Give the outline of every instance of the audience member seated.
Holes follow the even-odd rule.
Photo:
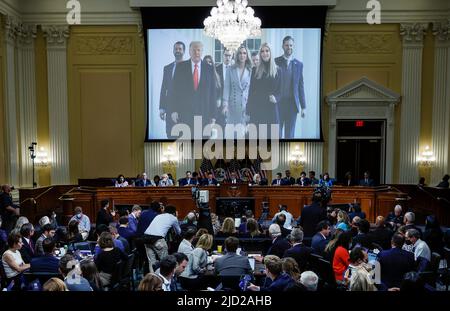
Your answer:
[[[419,272],[425,271],[428,267],[428,266],[431,261],[431,253],[430,249],[426,243],[420,239],[420,232],[415,229],[407,229],[405,237],[405,244],[402,248],[413,253],[418,267]]]
[[[350,231],[351,229],[350,220],[347,213],[345,211],[341,210],[339,210],[339,212],[337,214],[337,218],[336,229],[340,229],[343,231]]]
[[[163,281],[160,276],[154,273],[148,273],[141,281],[138,287],[138,291],[155,291],[160,292],[158,291],[163,291],[162,287],[163,285]]]
[[[198,180],[191,177],[191,171],[186,171],[186,173],[185,177],[180,179],[179,182],[179,186],[191,186],[196,185],[198,184]]]
[[[192,241],[192,245],[193,245],[195,249],[195,247],[200,237],[205,234],[207,234],[210,232],[205,228],[199,228],[196,233]]]
[[[165,238],[170,229],[174,228],[176,235],[181,235],[181,229],[177,217],[177,212],[175,206],[169,205],[164,208],[164,213],[157,215],[150,224],[146,230],[144,236],[145,246],[148,262],[149,260],[149,271],[153,273],[153,264],[157,264],[160,260],[168,255],[168,245]]]
[[[389,214],[386,218],[386,224],[389,224],[394,231],[396,231],[403,223],[403,219],[404,217],[402,213],[402,208],[399,204],[394,207],[394,211],[389,213]]]
[[[324,252],[325,248],[329,241],[330,233],[331,230],[329,222],[326,220],[322,220],[317,226],[317,230],[318,232],[312,237],[311,246],[315,254],[320,255],[322,256]]]
[[[449,182],[450,176],[447,174],[443,176],[442,181],[435,187],[444,188],[449,188]]]
[[[297,184],[301,186],[310,186],[311,182],[310,182],[309,178],[306,177],[306,172],[302,171],[299,178],[297,180]]]
[[[154,181],[149,179],[148,178],[147,174],[145,172],[141,175],[142,177],[137,180],[136,179],[135,186],[137,187],[141,187],[156,186]]]
[[[188,230],[190,229],[197,230],[197,218],[195,213],[193,212],[189,212],[183,221],[180,225],[181,230],[182,234]]]
[[[245,238],[264,238],[265,236],[259,229],[261,228],[260,227],[256,220],[253,218],[249,218],[246,222],[246,232],[247,233],[240,235],[240,237]]]
[[[68,230],[67,239],[66,241],[68,244],[73,243],[78,243],[83,241],[83,239],[82,235],[79,231],[79,221],[75,219],[74,219],[70,221],[68,225]]]
[[[374,180],[370,178],[370,174],[367,170],[365,173],[364,171],[364,178],[360,180],[359,185],[362,186],[370,187],[375,186],[375,184]]]
[[[284,181],[285,181],[285,185],[294,185],[296,182],[295,178],[291,176],[291,174],[290,170],[286,170],[285,172],[285,176]]]
[[[406,251],[402,249],[405,239],[401,234],[395,233],[392,238],[391,242],[392,248],[388,250],[381,251],[378,255],[378,260],[380,264],[381,281],[385,288],[399,287],[405,273],[415,270],[415,266],[414,255],[410,252]]]
[[[349,265],[349,250],[351,243],[351,236],[349,232],[343,232],[338,234],[336,239],[334,245],[331,245],[331,252],[333,260],[332,261],[332,265],[336,281],[342,283],[344,280],[344,273],[347,269]]]
[[[287,211],[287,205],[279,205],[279,212],[275,214],[272,220],[272,222],[275,222],[276,217],[281,214],[282,214],[285,216],[286,220],[284,224],[284,228],[291,230],[292,229],[293,221],[293,217],[291,213]]]
[[[216,273],[221,276],[232,276],[243,275],[252,273],[252,269],[247,256],[242,256],[235,253],[239,246],[239,240],[235,237],[230,236],[225,241],[225,248],[226,254],[214,260],[214,265]]]
[[[237,236],[238,234],[237,229],[236,231],[235,224],[233,219],[234,218],[228,217],[224,219],[221,230],[218,232],[216,236],[218,237],[222,237]]]
[[[219,183],[218,182],[214,177],[212,172],[208,172],[207,177],[208,178],[203,179],[201,183],[204,186],[215,186]]]
[[[126,262],[128,258],[120,249],[114,247],[113,236],[108,232],[104,232],[100,235],[98,243],[101,249],[101,251],[95,259],[95,263],[99,272],[100,276],[103,286],[107,286],[110,285],[112,275],[116,268],[116,266],[119,261]]]
[[[22,272],[30,268],[30,264],[24,263],[24,262],[20,253],[20,250],[22,246],[22,240],[20,234],[16,233],[10,233],[7,240],[8,248],[2,255],[2,262],[3,268],[5,272],[8,284],[13,280],[15,281],[14,288],[19,290],[20,286],[20,281],[18,277]]]
[[[91,227],[91,225],[89,217],[82,212],[82,208],[78,206],[74,209],[75,215],[70,219],[69,223],[73,220],[77,220],[79,223],[78,227],[79,231],[83,238],[84,241],[88,238]]]
[[[307,291],[313,291],[313,292],[317,291],[318,288],[319,278],[316,273],[315,273],[312,271],[306,271],[300,274],[300,283],[305,287]]]
[[[287,184],[287,183],[285,179],[282,179],[282,174],[283,173],[279,172],[276,174],[276,178],[272,181],[271,185],[274,186],[288,185]]]
[[[375,229],[368,234],[373,242],[379,245],[385,250],[389,249],[391,246],[391,241],[393,233],[393,232],[390,228],[386,227],[384,217],[379,215],[376,219],[375,225]]]
[[[414,271],[412,271],[405,274],[403,279],[399,288],[392,288],[388,290],[393,291],[399,291],[408,293],[425,293],[426,291],[426,284],[424,279],[422,278],[420,274]]]
[[[24,224],[30,223],[27,217],[23,216],[20,216],[17,220],[12,231],[10,232],[19,233],[20,233],[20,230]]]
[[[432,252],[436,252],[442,255],[443,251],[443,234],[438,221],[435,215],[431,215],[426,217],[425,228],[423,235],[423,239],[429,247]]]
[[[327,214],[326,209],[322,206],[322,202],[323,198],[321,192],[314,192],[311,205],[306,205],[303,207],[300,219],[296,222],[303,228],[303,230],[305,237],[312,237],[316,232],[316,228],[319,222],[327,219]]]
[[[161,177],[161,181],[160,179],[158,187],[159,186],[161,187],[174,186],[172,179],[170,179],[168,174],[162,174]]]
[[[420,237],[422,237],[422,233],[421,229],[416,226],[415,223],[415,214],[412,212],[406,212],[403,221],[406,230],[412,229],[416,229],[420,233]]]
[[[350,207],[348,216],[349,216],[350,219],[352,219],[356,216],[360,217],[362,219],[366,219],[366,214],[361,210],[361,206],[358,204],[352,204]]]
[[[330,177],[328,173],[324,173],[323,177],[319,180],[319,186],[332,187],[335,181],[334,179],[330,178]]]
[[[358,224],[358,231],[357,235],[353,237],[353,247],[357,245],[358,245],[365,248],[370,249],[372,248],[372,241],[373,243],[370,233],[369,235],[370,227],[370,223],[365,219],[361,219]]]
[[[142,237],[152,221],[162,210],[162,204],[161,204],[157,201],[152,201],[150,205],[150,208],[145,210],[141,213],[140,218],[138,223],[136,235],[139,237]]]
[[[123,248],[118,247],[119,249],[127,255],[130,254],[130,253],[131,250],[130,245],[127,239],[119,235],[118,230],[116,226],[110,225],[108,228],[108,229],[112,236],[114,241],[118,240],[123,246]]]
[[[194,247],[192,243],[197,231],[195,229],[191,228],[190,227],[183,235],[183,239],[179,245],[178,249],[178,253],[182,253],[188,256],[194,249]]]
[[[101,281],[100,275],[98,271],[97,267],[93,259],[91,258],[87,258],[89,259],[85,259],[80,262],[80,267],[82,275],[89,283],[93,291],[103,291],[103,285]]]
[[[183,288],[187,290],[191,290],[206,289],[207,285],[205,284],[203,276],[207,269],[208,259],[208,252],[211,248],[213,244],[213,236],[205,232],[199,239],[194,250],[188,256],[189,260],[189,264],[179,278],[181,284]]]
[[[55,229],[49,224],[47,224],[43,226],[43,232],[41,236],[37,239],[35,247],[35,255],[38,256],[42,256],[44,255],[44,251],[42,245],[43,240],[47,238],[53,238],[55,234]]]
[[[24,262],[26,263],[30,263],[32,258],[35,257],[35,246],[32,238],[34,234],[34,228],[32,224],[28,223],[23,225],[20,231],[20,235],[22,236],[22,244],[23,244],[20,250],[21,255]]]
[[[101,234],[104,232],[109,232],[109,226],[104,225],[100,225],[96,231],[97,236],[97,240],[99,239]],[[113,239],[114,247],[118,248],[119,249],[123,252],[125,253],[125,247],[121,241],[122,240],[117,239]],[[100,254],[102,250],[98,243],[97,243],[94,250],[94,256],[95,258]]]
[[[130,229],[128,225],[129,221],[128,216],[121,216],[119,220],[119,226],[117,229],[119,235],[129,241],[135,236],[135,232],[134,232]]]
[[[211,219],[213,230],[215,235],[217,235],[219,231],[220,231],[222,226],[221,226],[219,218],[217,214],[213,213],[211,213]]]
[[[267,253],[267,255],[274,255],[278,257],[278,258],[282,258],[286,250],[288,250],[291,246],[287,239],[282,237],[282,235],[280,227],[278,224],[271,224],[269,228],[269,234],[272,239],[272,244]]]
[[[311,253],[313,252],[312,248],[308,247],[303,244],[303,231],[299,228],[294,228],[290,235],[290,240],[292,247],[288,249],[284,252],[283,258],[289,257],[293,258],[297,262],[300,272],[305,271],[308,265]]]
[[[188,256],[186,254],[177,252],[172,255],[176,258],[177,266],[174,275],[172,279],[170,287],[171,287],[171,291],[182,291],[184,290],[179,282],[179,277],[185,270],[189,262]]]
[[[88,281],[81,275],[81,271],[78,267],[79,263],[73,256],[69,254],[65,254],[60,260],[59,265],[59,270],[64,278],[64,282],[69,291],[93,291]]]
[[[266,287],[261,287],[250,283],[247,289],[253,291],[270,291],[279,292],[288,290],[290,287],[295,286],[295,282],[287,273],[283,273],[282,266],[282,262],[280,258],[273,255],[269,255],[264,258],[264,262],[266,275],[271,281],[270,285]]]
[[[290,257],[285,257],[287,258],[282,258],[282,269],[284,273],[288,275],[297,283],[301,282],[300,281],[301,270],[300,270],[296,260],[295,259]]]
[[[161,259],[160,264],[159,271],[158,275],[160,276],[163,282],[162,287],[163,291],[171,291],[171,285],[175,272],[177,266],[177,262],[175,257],[173,255],[169,255]]]
[[[360,247],[355,247],[350,253],[350,263],[348,269],[345,273],[344,279],[347,284],[350,291],[377,291],[377,289],[372,278],[371,272],[372,268],[371,264],[367,264],[368,258],[368,254]]]
[[[32,258],[30,266],[30,272],[34,273],[38,272],[39,273],[58,273],[59,269],[59,259],[54,255],[55,245],[54,239],[47,238],[43,240],[42,244],[44,252],[43,256]]]
[[[108,226],[114,221],[113,218],[115,215],[115,211],[113,210],[110,211],[109,208],[110,207],[108,198],[106,199],[101,201],[101,208],[98,213],[97,215],[96,222],[96,226],[97,230],[100,225],[103,225]]]
[[[125,179],[124,175],[120,174],[116,180],[115,181],[115,187],[128,187],[129,185],[128,181]]]
[[[57,228],[58,226],[56,222],[56,214],[53,213],[51,219],[47,216],[45,216],[41,217],[38,223],[38,226],[35,226],[35,233],[33,236],[33,240],[36,242],[38,238],[42,236],[44,226],[47,224],[50,224],[52,228]]]
[[[274,223],[278,224],[280,226],[282,237],[285,238],[291,233],[291,230],[285,228],[286,216],[283,214],[278,214],[274,220]]]
[[[54,278],[51,278],[43,284],[42,290],[44,291],[48,291],[52,292],[57,291],[68,291],[68,289],[65,283],[60,279],[56,277],[52,277]]]

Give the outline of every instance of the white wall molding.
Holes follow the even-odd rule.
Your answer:
[[[401,113],[400,136],[400,152],[399,183],[410,184],[417,184],[419,176],[417,158],[419,154],[421,110],[422,68],[423,40],[428,24],[416,23],[414,24],[401,24],[400,29],[400,34],[403,39],[402,74],[402,102]]]
[[[305,142],[304,147],[304,153],[306,158],[305,169],[307,171],[311,171],[311,170],[315,171],[317,176],[318,176],[323,173],[323,142]]]
[[[441,180],[444,175],[448,173],[450,163],[449,162],[450,118],[450,106],[448,102],[450,95],[450,19],[443,22],[433,24],[433,33],[435,37],[434,76],[433,104],[432,123],[432,149],[436,158],[436,162],[431,171],[431,179],[429,182],[430,185],[437,185]]]
[[[144,144],[144,151],[145,171],[151,180],[154,175],[161,175],[163,172],[163,168],[161,160],[162,160],[162,156],[163,146],[161,142],[148,142]]]
[[[69,151],[68,107],[67,80],[67,42],[69,35],[68,26],[62,25],[41,28],[47,41],[47,57],[48,79],[48,96],[49,118],[49,128],[50,144],[49,149],[51,157],[51,184],[70,184]]]
[[[185,143],[177,142],[176,145],[176,149],[175,149],[178,155],[178,161],[176,165],[176,173],[177,179],[183,178],[185,176],[185,172],[188,171],[194,172],[195,170],[195,160],[193,156],[193,152],[192,143]]]
[[[336,146],[337,134],[337,120],[341,119],[346,120],[369,119],[382,119],[386,120],[386,139],[385,144],[386,148],[385,171],[380,174],[382,178],[384,174],[385,183],[393,183],[394,164],[394,128],[395,118],[394,113],[395,105],[400,101],[400,95],[375,82],[363,77],[331,93],[327,97],[327,102],[330,106],[328,151],[329,155],[328,164],[328,173],[332,176],[336,176],[336,160],[337,150]]]

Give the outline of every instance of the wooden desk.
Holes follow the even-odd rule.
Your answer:
[[[166,204],[171,204],[177,207],[179,218],[185,217],[188,212],[196,209],[195,203],[192,199],[191,187],[129,187],[125,188],[101,187],[53,186],[53,187],[19,190],[21,202],[26,200],[22,205],[22,213],[32,220],[59,207],[59,213],[65,222],[73,215],[73,211],[76,206],[81,206],[85,214],[94,222],[102,200],[110,199],[110,206],[130,204],[149,204],[154,200],[160,201]],[[366,214],[369,221],[374,222],[377,215],[386,216],[393,208],[398,198],[405,198],[407,194],[397,191],[391,190],[386,187],[348,187],[334,186],[332,192],[332,199],[330,203],[359,203]],[[262,202],[268,202],[270,209],[270,218],[278,211],[278,204],[288,205],[288,211],[292,213],[294,217],[300,216],[303,206],[311,203],[313,187],[287,186],[250,186],[246,196],[255,198],[255,216],[260,217],[262,210]],[[202,187],[203,190],[209,190],[209,195],[211,211],[215,212],[216,199],[221,193],[221,187]],[[53,195],[43,201],[32,205],[31,200],[26,199],[48,190],[52,188]]]

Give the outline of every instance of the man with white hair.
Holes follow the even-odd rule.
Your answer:
[[[415,214],[412,212],[406,212],[404,216],[403,222],[405,226],[405,230],[414,229],[418,231],[420,236],[421,237],[422,237],[422,233],[421,229],[416,226],[415,223]]]
[[[386,218],[386,223],[390,224],[393,229],[395,230],[400,226],[403,224],[403,218],[402,209],[401,205],[398,205],[398,204],[394,207],[394,211],[389,213],[389,214]]]
[[[304,235],[302,229],[298,228],[294,228],[289,236],[292,246],[292,247],[284,252],[283,258],[290,257],[294,259],[297,263],[300,271],[304,271],[308,264],[310,257],[311,253],[313,252],[312,248],[308,247],[302,243]]]
[[[280,226],[277,224],[271,224],[269,228],[269,234],[272,239],[272,244],[268,251],[267,255],[275,255],[279,257],[280,258],[282,258],[286,250],[288,250],[291,246],[287,239],[282,237],[281,230]]]
[[[173,186],[173,181],[169,178],[168,174],[162,174],[161,177],[161,181],[160,179],[159,185],[160,187]]]
[[[180,226],[183,234],[190,229],[197,231],[197,217],[195,213],[193,212],[189,212],[185,218],[183,222]]]
[[[300,277],[300,283],[309,291],[317,291],[318,283],[319,279],[317,275],[317,274],[312,271],[306,271],[302,273]]]

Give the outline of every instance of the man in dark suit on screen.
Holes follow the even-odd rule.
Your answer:
[[[160,97],[160,107],[159,105],[160,113],[160,118],[166,122],[166,130],[167,138],[172,138],[171,131],[173,124],[171,117],[171,111],[168,109],[170,105],[169,106],[170,93],[172,90],[173,83],[173,79],[175,71],[177,64],[183,61],[183,56],[185,52],[185,43],[179,41],[174,44],[173,48],[173,52],[175,59],[175,61],[169,64],[164,67],[163,76],[163,80],[161,88]]]
[[[202,117],[201,129],[208,124],[215,123],[216,119],[216,93],[215,78],[213,66],[202,60],[203,44],[198,41],[192,41],[189,48],[190,59],[179,63],[175,69],[172,95],[170,100],[171,118],[175,124],[185,124],[190,127],[192,136],[194,129],[194,117],[198,116]]]
[[[306,107],[304,87],[303,76],[303,63],[293,57],[294,39],[290,36],[286,36],[283,40],[282,46],[284,53],[282,56],[275,58],[275,62],[281,70],[281,94],[282,94],[280,106],[280,131],[284,128],[284,138],[289,139],[295,138],[295,127],[298,113],[300,112],[303,119],[305,115],[304,111]]]

